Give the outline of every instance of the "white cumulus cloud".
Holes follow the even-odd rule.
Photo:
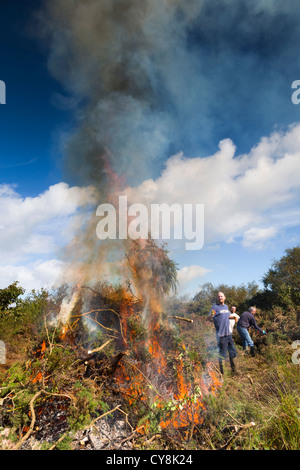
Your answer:
[[[190,266],[186,266],[182,268],[178,271],[178,280],[180,288],[185,287],[185,285],[197,279],[201,278],[210,271],[210,270],[200,266],[196,265],[192,265]]]
[[[1,213],[0,230],[0,255],[1,259],[0,272],[0,289],[17,280],[26,289],[38,288],[55,282],[62,266],[61,262],[57,257],[58,251],[69,239],[73,232],[71,227],[78,226],[78,214],[82,208],[95,201],[96,191],[91,187],[82,188],[69,186],[65,183],[59,183],[50,187],[43,193],[35,197],[22,197],[12,185],[0,185],[0,209]]]
[[[135,188],[126,188],[129,201],[147,204],[205,204],[205,245],[226,242],[237,242],[248,248],[262,249],[268,241],[275,238],[285,228],[300,225],[300,219],[297,210],[300,200],[300,186],[299,182],[300,166],[300,124],[295,124],[283,132],[275,132],[271,136],[263,138],[248,154],[238,155],[234,144],[229,138],[221,141],[217,152],[206,157],[188,158],[181,153],[170,158],[166,163],[165,169],[157,179],[148,179]]]

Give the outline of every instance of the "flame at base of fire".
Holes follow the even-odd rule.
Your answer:
[[[143,363],[132,363],[128,362],[120,367],[116,375],[116,379],[122,393],[130,405],[134,404],[136,401],[140,403],[147,403],[146,408],[151,409],[155,418],[158,430],[182,429],[192,425],[202,425],[204,418],[204,395],[211,394],[216,395],[222,384],[214,370],[214,364],[208,363],[205,372],[200,365],[194,365],[193,370],[193,378],[190,382],[185,378],[183,362],[181,360],[176,364],[175,379],[171,380],[169,371],[165,359],[163,365],[157,366],[157,361],[154,360],[153,368],[146,374]],[[145,434],[151,429],[151,424],[150,419],[146,419],[136,430],[141,434]],[[155,348],[150,348],[150,352],[155,350]],[[173,370],[175,366],[173,363]]]
[[[145,410],[152,409],[151,414],[155,421],[156,427],[161,430],[186,428],[191,425],[199,425],[203,423],[205,406],[203,397],[209,393],[216,394],[222,385],[214,370],[214,364],[208,363],[204,371],[200,362],[190,360],[184,345],[176,343],[171,329],[161,323],[162,314],[159,304],[148,304],[147,333],[138,346],[136,333],[132,328],[129,320],[134,318],[131,301],[129,300],[123,303],[121,311],[123,342],[123,346],[129,353],[124,359],[115,373],[115,379],[119,390],[130,405],[145,404]],[[137,429],[139,433],[147,433],[153,423],[146,418],[141,426]],[[143,361],[138,352],[138,348],[141,344],[147,352],[146,359]]]
[[[208,364],[206,381],[206,385],[201,375],[201,370],[195,371],[196,375],[199,374],[193,385],[185,380],[183,372],[182,362],[177,368],[178,378],[177,387],[178,391],[172,399],[159,398],[153,403],[154,408],[162,411],[163,416],[159,423],[159,428],[162,430],[173,428],[178,429],[187,427],[191,425],[200,425],[204,422],[203,412],[205,408],[203,396],[209,393],[215,395],[222,384],[217,377],[212,368],[212,364]],[[146,432],[149,426],[149,421],[138,431],[143,433]]]

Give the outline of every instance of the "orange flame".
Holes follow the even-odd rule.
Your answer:
[[[152,316],[149,326],[149,336],[146,342],[146,346],[153,359],[151,364],[152,370],[148,376],[143,370],[143,363],[129,364],[129,368],[123,363],[116,372],[116,377],[123,393],[130,405],[136,400],[150,403],[150,405],[163,413],[159,423],[160,429],[168,429],[172,427],[176,429],[183,429],[191,425],[199,425],[203,423],[203,411],[205,407],[203,399],[204,395],[211,393],[215,395],[222,385],[216,374],[212,363],[207,364],[206,376],[204,381],[202,367],[194,363],[193,377],[189,382],[185,376],[184,363],[180,354],[176,359],[176,378],[161,394],[156,384],[161,381],[165,383],[170,372],[165,356],[166,352],[160,343],[160,327],[159,320],[160,312],[156,311]],[[122,310],[123,335],[132,340],[128,323],[132,310],[125,304]],[[147,433],[151,421],[147,421],[136,430],[140,433]],[[130,347],[135,347],[133,342]]]

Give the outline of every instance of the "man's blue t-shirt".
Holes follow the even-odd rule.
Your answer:
[[[230,335],[229,322],[229,320],[230,312],[227,305],[225,303],[224,305],[214,304],[208,314],[212,316],[216,330],[217,334],[221,337]]]

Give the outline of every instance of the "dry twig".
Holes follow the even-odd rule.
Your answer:
[[[114,412],[120,408],[121,406],[122,405],[117,405],[116,407],[109,411],[108,411],[105,413],[101,415],[92,421],[86,428],[87,429],[93,426],[97,421]]]
[[[30,426],[28,431],[27,432],[20,440],[16,445],[14,450],[18,450],[21,446],[29,437],[33,431],[36,419],[35,411],[33,406],[36,399],[41,395],[42,391],[41,389],[40,391],[36,393],[33,397],[30,402],[30,409],[32,417]]]
[[[64,438],[68,435],[68,432],[66,432],[52,445],[49,449],[50,451],[54,450],[57,445],[61,442],[62,442]]]
[[[25,441],[29,438],[32,433],[34,429],[36,418],[34,407],[34,403],[37,398],[43,393],[47,394],[48,395],[66,397],[74,401],[76,401],[76,399],[73,395],[69,394],[64,394],[48,392],[46,390],[42,389],[37,392],[32,398],[29,403],[31,415],[31,423],[29,429],[26,434],[22,437],[18,443],[16,444],[15,449],[16,450],[20,449],[20,448]]]
[[[124,341],[125,341],[124,335],[123,332],[122,323],[120,319],[121,318],[123,318],[123,316],[115,310],[111,308],[100,308],[102,309],[97,309],[93,310],[77,315],[73,315],[72,318],[77,318],[89,315],[90,314],[96,312],[111,312],[118,316],[120,326],[121,334]],[[113,333],[118,333],[116,330],[105,327],[101,324],[95,319],[88,317],[88,318],[96,323],[103,328],[115,332]]]
[[[222,446],[217,450],[226,450],[232,442],[233,441],[236,439],[239,434],[245,430],[255,426],[255,422],[251,422],[245,425],[241,425],[236,431],[223,446]],[[236,429],[236,426],[235,427]]]
[[[168,315],[168,318],[175,319],[187,322],[193,323],[193,319],[191,319],[184,317],[176,316],[172,315]]]
[[[111,339],[107,341],[99,347],[95,349],[91,350],[88,351],[88,354],[92,354],[96,352],[100,352],[103,349],[110,343],[112,342],[112,339]]]

